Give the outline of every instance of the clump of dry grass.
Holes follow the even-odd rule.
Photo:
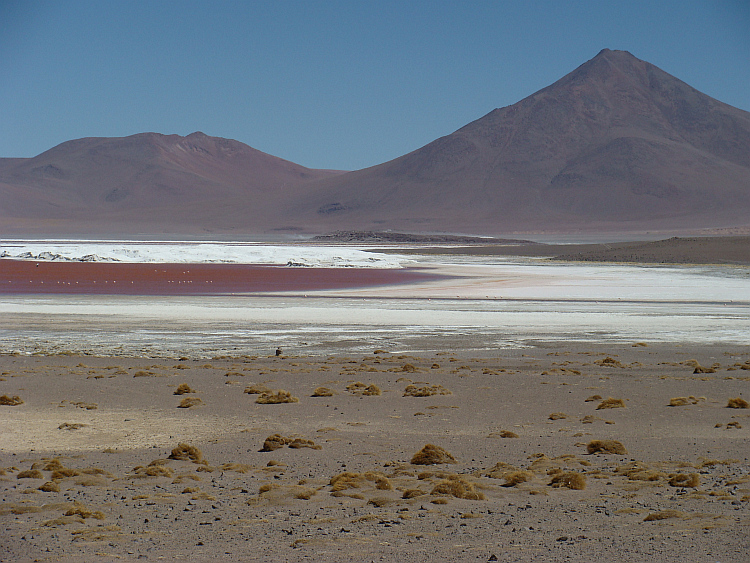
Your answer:
[[[617,399],[610,397],[601,402],[597,407],[596,410],[616,408],[624,408],[626,403],[621,399]]]
[[[694,488],[700,486],[700,476],[696,473],[685,474],[681,473],[676,474],[671,474],[668,481],[669,485],[675,487],[679,487]]]
[[[203,403],[201,399],[197,397],[186,397],[182,399],[177,408],[189,408],[200,405]]]
[[[441,447],[431,444],[427,444],[411,458],[411,464],[418,465],[427,465],[451,463],[457,463],[456,458],[444,449]]]
[[[309,448],[313,449],[318,450],[322,449],[320,445],[315,444],[315,442],[311,440],[307,439],[299,438],[294,438],[288,445],[289,448],[297,449],[302,448]]]
[[[58,480],[62,479],[81,475],[80,471],[76,469],[68,468],[61,467],[61,468],[53,471],[50,477],[53,480]]]
[[[600,395],[596,394],[585,399],[585,402],[592,402],[597,400],[601,400],[602,398]]]
[[[252,384],[245,389],[243,393],[252,394],[258,394],[271,393],[272,391],[266,385],[262,384]]]
[[[728,400],[727,407],[728,408],[745,409],[750,408],[750,404],[746,400],[741,397],[737,397],[735,398],[731,398]]]
[[[658,481],[666,475],[659,471],[653,469],[646,464],[636,461],[619,467],[615,471],[615,475],[625,475],[629,480],[636,481],[646,481],[653,482]]]
[[[10,396],[3,394],[0,398],[0,405],[5,406],[15,406],[25,403],[19,396]]]
[[[354,488],[360,488],[364,482],[365,479],[363,475],[359,473],[349,472],[344,472],[331,478],[329,484],[331,487],[331,492],[338,492]]]
[[[424,397],[439,395],[450,395],[453,393],[441,385],[436,385],[419,387],[415,385],[409,385],[405,388],[403,396]]]
[[[74,506],[65,512],[64,516],[78,516],[84,519],[89,518],[93,518],[101,520],[105,519],[105,515],[100,511],[94,511],[87,508],[83,505],[79,503],[74,503]]]
[[[23,471],[19,472],[16,476],[17,479],[43,479],[44,475],[37,469],[30,469]]]
[[[361,382],[356,382],[351,384],[346,387],[347,391],[355,395],[370,396],[380,396],[382,393],[381,389],[376,385],[374,384],[367,385]]]
[[[277,390],[260,394],[256,400],[256,404],[271,404],[294,403],[300,402],[298,398],[292,396],[291,393],[285,390]]]
[[[615,367],[622,368],[626,367],[625,365],[611,357],[608,356],[602,359],[593,362],[597,365],[604,367]]]
[[[548,418],[550,420],[554,420],[567,419],[567,415],[565,413],[559,412],[554,412],[556,413],[551,413]]]
[[[598,452],[620,455],[626,455],[627,451],[623,444],[616,440],[592,440],[587,445],[587,450],[589,454],[600,453]]]
[[[60,488],[58,484],[53,481],[49,481],[38,487],[38,490],[45,492],[60,492]]]
[[[63,430],[69,430],[71,431],[80,429],[89,425],[81,423],[69,423],[65,422],[58,426],[58,429]]]
[[[519,438],[519,435],[514,432],[507,430],[502,430],[498,432],[493,432],[488,435],[488,437],[511,438]]]
[[[685,515],[683,512],[676,510],[666,510],[658,512],[649,514],[644,518],[644,522],[652,521],[656,521],[673,518],[681,518]]]
[[[428,494],[424,491],[416,488],[410,489],[405,489],[402,495],[402,499],[409,499],[418,497]]]
[[[738,421],[734,421],[726,424],[726,428],[728,429],[732,428],[736,429],[740,429],[743,427],[742,426]]]
[[[586,487],[586,480],[584,475],[576,472],[563,472],[554,476],[550,482],[549,485],[553,487],[559,488],[563,487],[575,490],[584,490]]]
[[[505,483],[502,485],[505,487],[514,487],[520,484],[528,481],[532,479],[534,475],[532,472],[528,471],[518,470],[520,471],[510,471],[503,476]]]
[[[132,470],[137,476],[144,477],[163,477],[172,478],[174,474],[171,468],[163,465],[150,465],[146,466],[137,466]]]
[[[482,500],[485,498],[484,494],[476,490],[476,486],[459,475],[452,475],[440,482],[432,489],[431,494],[436,495],[449,495],[457,498],[471,500]]]
[[[171,452],[168,459],[183,461],[191,461],[197,464],[207,464],[206,460],[204,460],[201,450],[195,447],[185,443],[179,443]]]
[[[334,392],[330,389],[325,387],[319,387],[314,390],[312,397],[330,397],[334,396]]]
[[[680,406],[694,405],[701,401],[706,399],[702,397],[700,399],[693,396],[688,397],[676,397],[670,399],[669,406],[673,407]]]
[[[181,395],[191,393],[195,393],[196,391],[190,388],[190,386],[186,383],[181,383],[176,389],[174,392],[174,395]]]

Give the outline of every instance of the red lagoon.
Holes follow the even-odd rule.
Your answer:
[[[81,294],[176,295],[295,292],[377,286],[408,283],[438,279],[442,276],[415,269],[336,268],[317,268],[264,265],[198,263],[124,263],[102,262],[54,262],[0,259],[0,294]]]

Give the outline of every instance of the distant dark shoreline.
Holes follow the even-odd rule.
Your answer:
[[[436,247],[423,247],[412,249],[376,249],[380,252],[390,252],[403,254],[544,257],[569,261],[636,263],[643,264],[701,264],[750,265],[750,236],[724,236],[720,237],[675,237],[663,240],[646,242],[642,241],[610,243],[582,244],[545,244],[541,243],[504,241],[500,244],[496,242],[484,243],[463,244],[459,241],[446,246]]]

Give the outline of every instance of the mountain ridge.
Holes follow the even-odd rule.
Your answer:
[[[495,109],[459,129],[405,155],[370,168],[349,172],[314,170],[268,155],[237,141],[208,136],[198,131],[185,137],[147,133],[118,138],[90,138],[68,141],[31,159],[0,159],[0,219],[15,232],[49,226],[53,231],[117,229],[121,231],[261,233],[267,232],[322,233],[336,230],[430,232],[489,234],[642,231],[692,232],[705,228],[726,228],[750,224],[750,114],[709,97],[653,65],[624,51],[605,50],[548,86],[511,105]]]

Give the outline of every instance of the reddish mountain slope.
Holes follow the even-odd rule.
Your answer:
[[[511,106],[495,110],[459,130],[393,161],[319,182],[316,191],[297,208],[300,213],[313,209],[307,220],[326,228],[387,228],[501,233],[537,231],[680,229],[750,223],[750,114],[712,99],[652,65],[622,51],[604,51],[552,85]]]
[[[202,231],[231,232],[259,232],[277,226],[273,219],[265,220],[275,201],[297,196],[300,188],[312,180],[332,176],[339,172],[309,169],[261,152],[237,141],[213,137],[197,132],[185,137],[147,133],[121,138],[87,138],[66,142],[32,159],[0,159],[0,221],[40,232],[63,232],[67,234],[165,232],[189,234]]]

